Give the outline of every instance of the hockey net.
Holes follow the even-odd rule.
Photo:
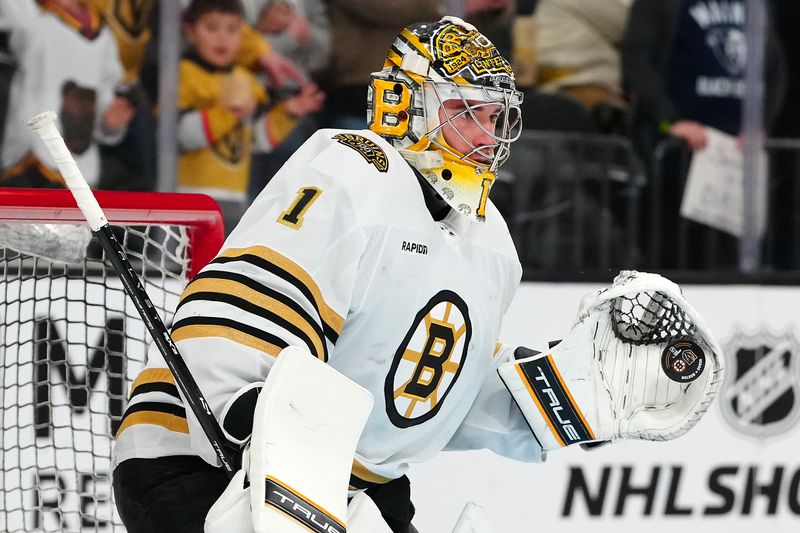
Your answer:
[[[0,422],[0,531],[124,531],[113,503],[111,485],[111,450],[115,433],[122,416],[131,381],[144,365],[149,336],[133,305],[67,191],[46,190],[0,189]],[[96,197],[164,322],[169,325],[179,296],[186,283],[220,248],[224,234],[219,209],[213,200],[203,195],[97,192]]]

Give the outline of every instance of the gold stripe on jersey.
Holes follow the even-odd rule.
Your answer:
[[[230,297],[235,297],[276,315],[304,333],[312,345],[312,352],[319,358],[324,360],[326,352],[325,342],[321,329],[315,327],[303,316],[291,307],[269,295],[254,289],[234,280],[210,277],[195,279],[184,291],[181,297],[182,301],[191,295],[198,295],[202,300],[202,293],[216,293]],[[270,320],[270,317],[259,314],[261,318]],[[207,276],[213,272],[205,272]],[[236,303],[225,301],[232,305]]]
[[[146,368],[139,374],[132,384],[131,389],[131,393],[140,385],[157,382],[175,384],[174,378],[170,370],[166,368]]]
[[[237,260],[247,255],[252,255],[278,268],[288,274],[292,279],[280,276],[301,289],[305,289],[311,296],[311,303],[316,307],[324,323],[338,336],[344,324],[344,318],[338,314],[325,302],[320,289],[311,275],[296,263],[276,251],[264,246],[255,246],[247,248],[233,248],[225,250],[213,262],[217,262],[221,258]]]
[[[495,358],[501,350],[503,346],[504,345],[500,342],[498,342],[495,347],[493,352],[492,357]]]
[[[124,418],[116,434],[116,438],[119,438],[123,431],[135,425],[139,425],[143,424],[160,426],[170,431],[189,434],[188,423],[185,417],[180,417],[169,413],[154,411],[140,411],[132,413]]]
[[[185,410],[182,404],[178,404],[161,401],[132,401],[127,407],[116,434],[117,438],[126,429],[135,425],[145,424],[159,426],[171,431],[182,433],[188,433],[188,426],[185,415]],[[140,397],[150,393],[165,394],[180,401],[174,377],[168,368],[144,368],[132,383],[129,398]]]
[[[237,343],[254,349],[260,351],[273,357],[277,357],[280,352],[283,348],[276,344],[269,342],[230,326],[220,325],[214,325],[192,324],[180,326],[176,325],[172,333],[172,337],[175,342],[197,338],[218,337],[227,339]]]
[[[372,472],[357,460],[354,459],[352,469],[352,474],[363,480],[368,482],[381,484],[386,483],[393,479],[381,476]]]

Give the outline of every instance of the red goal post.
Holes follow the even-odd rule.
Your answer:
[[[151,339],[69,191],[41,189],[0,189],[0,430],[0,531],[124,531],[113,504],[111,489],[111,448],[133,378],[143,366]],[[94,194],[164,322],[169,324],[183,286],[220,250],[224,237],[222,217],[215,200],[199,194],[111,192],[99,191]]]

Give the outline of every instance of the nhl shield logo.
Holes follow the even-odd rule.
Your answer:
[[[727,362],[726,376],[721,399],[722,416],[736,431],[760,439],[776,436],[789,430],[800,420],[800,345],[791,332],[778,337],[764,332],[753,335],[736,334],[724,351],[730,355]]]

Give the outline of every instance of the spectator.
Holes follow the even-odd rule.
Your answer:
[[[623,122],[622,113],[626,106],[622,93],[620,75],[621,71],[620,46],[624,32],[628,11],[633,0],[540,0],[537,6],[536,54],[538,63],[538,80],[540,89],[545,92],[559,92],[574,98],[593,112],[601,128],[608,131],[619,131]]]
[[[181,113],[178,136],[181,152],[178,169],[179,190],[208,193],[218,200],[222,209],[227,231],[233,228],[244,208],[252,149],[271,151],[289,135],[299,118],[320,109],[323,96],[313,84],[306,84],[297,96],[286,99],[267,109],[267,93],[250,71],[233,63],[242,44],[243,27],[243,7],[239,0],[193,0],[184,13],[184,33],[191,47],[180,64],[178,103]]]
[[[330,41],[330,30],[326,7],[324,0],[250,0],[255,4],[263,4],[253,25],[267,40],[275,50],[294,61],[301,73],[307,77],[312,73],[320,70],[327,64]]]
[[[367,86],[371,72],[385,60],[385,52],[403,27],[420,20],[438,20],[443,10],[443,0],[416,0],[394,1],[354,0],[329,0],[328,5],[331,28],[331,47],[329,64],[318,77],[321,86],[327,95],[326,109],[321,120],[322,126],[346,129],[362,129],[367,127],[364,105],[367,98]]]
[[[270,43],[274,49],[295,62],[302,74],[309,78],[326,65],[329,51],[329,24],[326,5],[322,0],[250,0],[245,6],[248,19],[253,25]],[[318,119],[314,114],[303,118],[290,136],[274,152],[254,154],[252,160],[248,196],[248,204],[252,202],[271,178],[289,157],[318,128]],[[297,83],[287,83],[278,93],[288,94],[297,90]]]
[[[140,80],[140,76],[147,48],[152,38],[152,16],[157,6],[155,0],[89,0],[89,4],[99,11],[116,39],[120,61],[124,70],[124,78],[117,90],[118,94],[128,99],[135,110],[135,114],[128,127],[127,133],[120,143],[113,146],[101,146],[102,169],[100,186],[105,189],[152,190],[155,185],[155,135],[156,123],[153,100],[146,92]]]
[[[494,43],[499,52],[505,57],[511,57],[512,41],[512,24],[516,10],[516,0],[464,0],[465,20],[472,24]]]
[[[655,162],[653,155],[656,145],[669,135],[684,141],[690,151],[703,149],[707,143],[706,127],[711,127],[735,136],[740,134],[742,101],[745,90],[744,74],[747,54],[745,35],[746,0],[635,0],[631,8],[622,47],[624,84],[632,105],[632,136],[645,160],[650,161],[651,173],[658,171],[664,180],[652,185],[659,188],[656,195],[664,213],[661,223],[666,230],[658,247],[665,261],[684,256],[688,262],[681,266],[733,266],[736,262],[738,243],[732,236],[689,222],[688,246],[679,247],[675,239],[685,166],[668,157]],[[770,123],[780,105],[783,72],[780,49],[769,31],[765,56],[765,106],[766,124]],[[653,205],[643,211],[652,213]]]
[[[0,5],[0,24],[9,30],[9,49],[19,66],[12,79],[0,161],[3,167],[2,184],[6,186],[62,187],[63,181],[44,145],[29,132],[25,124],[29,118],[47,109],[58,110],[60,128],[76,162],[91,186],[96,186],[99,181],[98,142],[113,144],[120,141],[133,114],[133,108],[127,100],[114,95],[114,88],[122,79],[122,70],[113,36],[104,25],[99,13],[90,7],[85,0],[43,0],[37,3],[32,0],[4,1]]]
[[[627,24],[623,46],[623,79],[629,98],[635,106],[635,136],[652,148],[654,136],[665,133],[684,139],[692,150],[700,149],[707,143],[703,127],[709,126],[733,135],[740,133],[742,99],[744,95],[744,73],[747,50],[744,32],[746,11],[745,0],[635,0]],[[771,123],[779,106],[783,75],[780,48],[769,31],[766,50],[766,122]]]
[[[512,62],[517,81],[517,87],[521,89],[529,89],[534,86],[536,79],[537,62],[535,45],[536,25],[535,11],[537,0],[517,0],[517,11],[512,23]]]

